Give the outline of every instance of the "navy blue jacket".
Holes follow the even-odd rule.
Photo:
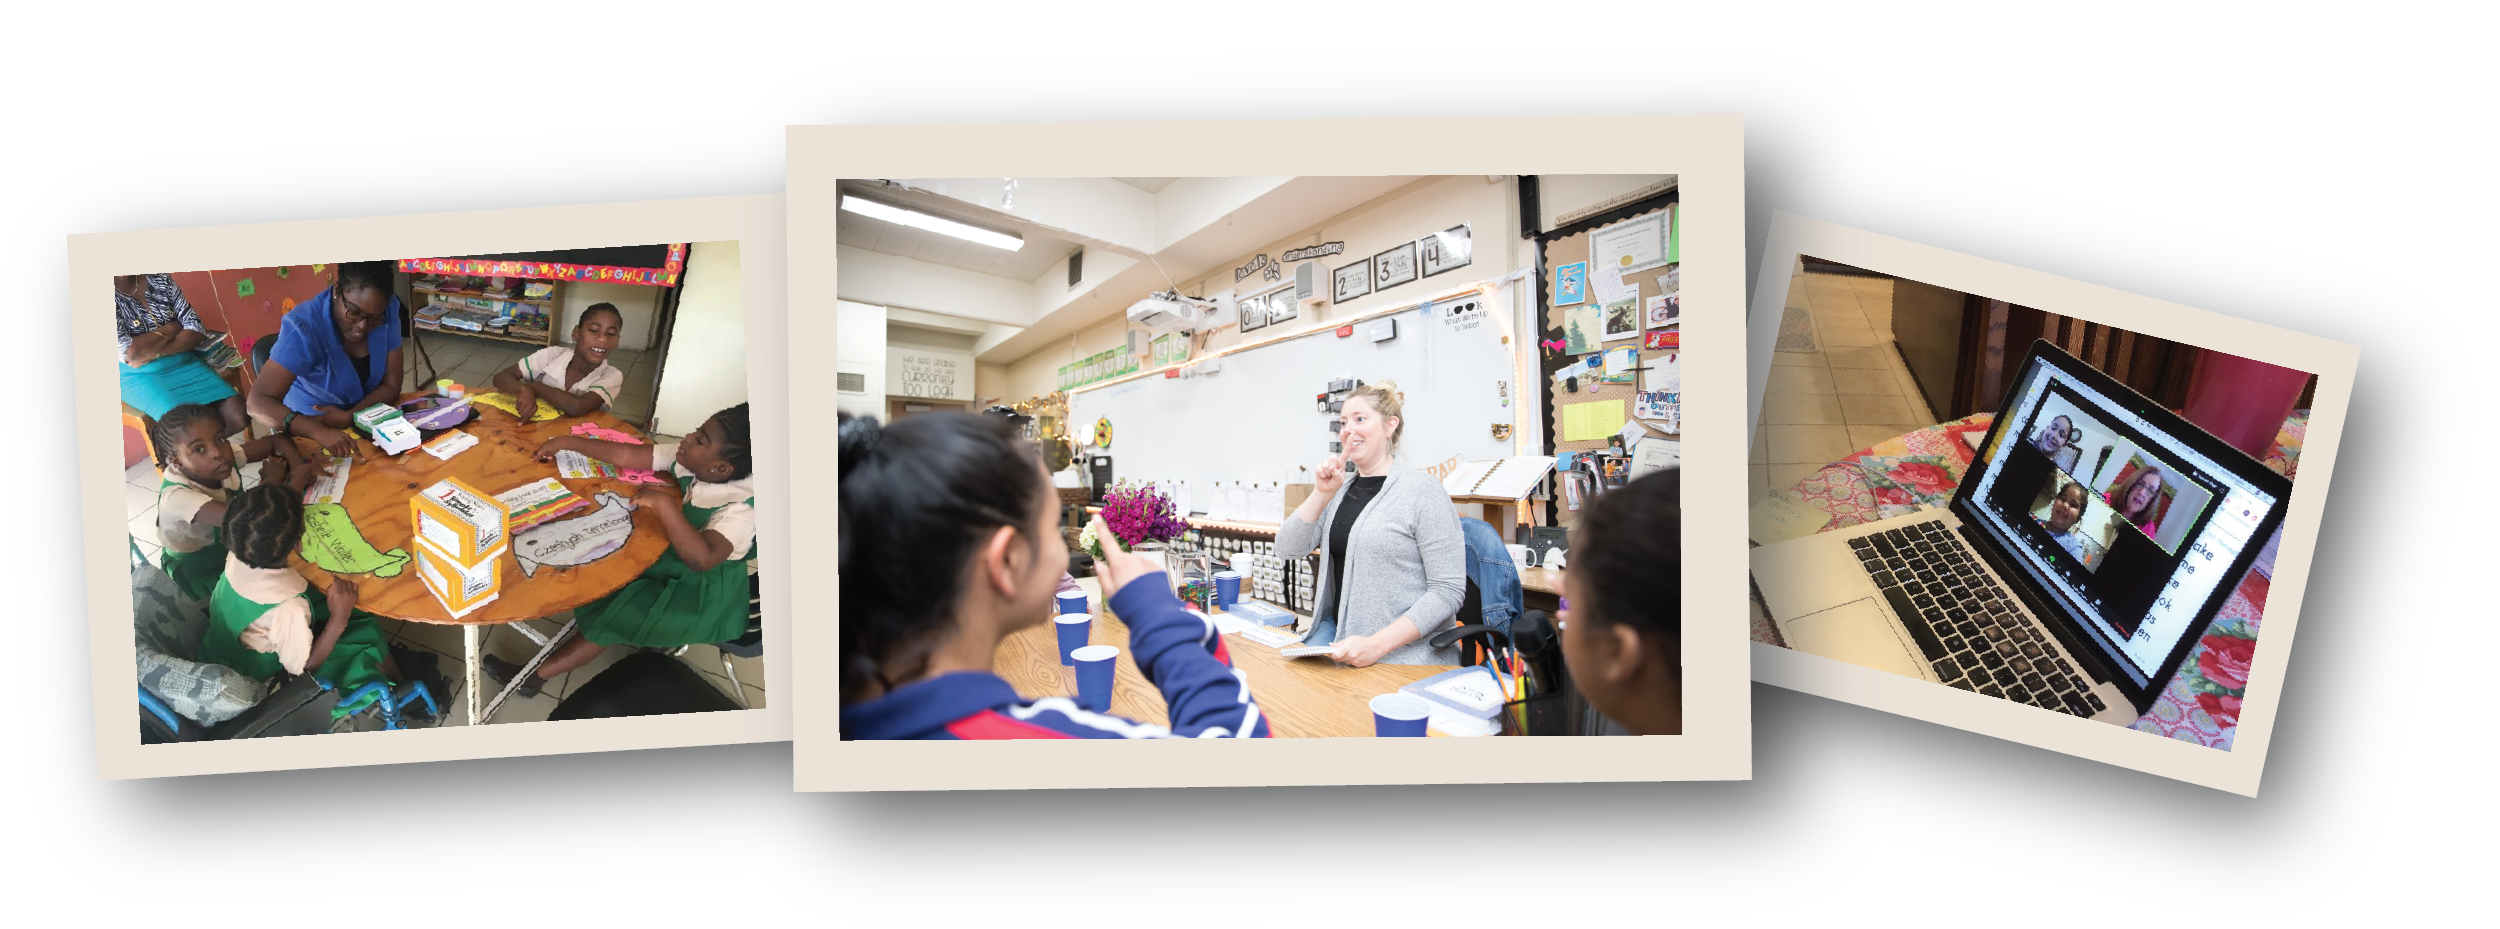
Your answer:
[[[1267,723],[1251,696],[1245,675],[1231,666],[1224,642],[1210,619],[1183,608],[1160,572],[1131,579],[1106,604],[1130,627],[1130,646],[1127,656],[1161,692],[1173,725],[1170,729],[1089,711],[1067,696],[1025,701],[1007,681],[990,672],[958,672],[908,684],[872,700],[841,708],[841,738],[855,740],[1085,738],[1218,738],[1270,736]]]

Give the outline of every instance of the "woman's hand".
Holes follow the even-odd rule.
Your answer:
[[[1114,534],[1097,514],[1092,523],[1092,529],[1104,555],[1097,563],[1101,594],[1106,602],[1129,582],[1143,575],[1159,573],[1164,569],[1153,558],[1124,550]]]
[[[317,422],[333,429],[347,429],[354,423],[353,414],[342,408],[330,405],[315,405],[318,412],[314,417]]]
[[[356,440],[344,432],[316,420],[304,426],[304,436],[315,442],[322,450],[336,457],[352,458],[356,456],[357,448]]]
[[[1323,498],[1332,497],[1345,482],[1345,458],[1341,455],[1332,455],[1322,461],[1315,477],[1316,495]]]
[[[1395,647],[1379,636],[1346,636],[1338,638],[1333,644],[1338,650],[1337,661],[1350,667],[1365,667],[1376,663]]]

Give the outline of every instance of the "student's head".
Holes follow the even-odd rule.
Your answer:
[[[841,702],[866,700],[927,674],[932,655],[946,643],[968,635],[981,642],[1045,621],[1068,557],[1066,545],[1056,527],[1056,496],[1033,448],[1000,419],[958,413],[917,415],[885,428],[872,418],[840,414],[839,523]]]
[[[751,439],[748,404],[743,403],[716,413],[696,430],[684,437],[678,447],[676,461],[700,480],[713,483],[726,483],[747,477],[751,472]]]
[[[1681,727],[1681,532],[1679,470],[1669,469],[1634,480],[1623,488],[1596,498],[1576,526],[1564,583],[1568,605],[1559,624],[1562,652],[1576,686],[1602,714],[1642,734],[1679,734]]]
[[[2047,526],[2053,532],[2066,532],[2079,521],[2088,499],[2088,494],[2080,482],[2069,482],[2060,487],[2051,501]]]
[[[2072,427],[2069,418],[2063,415],[2058,415],[2042,430],[2037,442],[2037,446],[2043,453],[2053,457],[2067,444]]]
[[[1356,387],[1344,401],[1340,414],[1341,424],[1339,438],[1344,454],[1360,467],[1387,461],[1393,456],[1402,435],[1403,394],[1391,380]]]
[[[578,354],[595,364],[606,362],[621,337],[622,327],[622,314],[613,304],[602,302],[586,307],[577,319],[572,335]]]
[[[2159,501],[2165,478],[2158,467],[2146,467],[2131,478],[2116,501],[2118,510],[2128,520],[2141,523],[2152,515],[2155,503]]]
[[[302,536],[304,508],[299,493],[284,485],[261,485],[239,493],[227,505],[222,538],[229,551],[246,565],[265,569],[286,567]]]
[[[222,418],[216,408],[194,403],[176,406],[154,422],[149,435],[159,470],[173,468],[194,481],[214,486],[226,480],[235,471],[232,447],[225,441]]]
[[[116,292],[125,295],[135,297],[143,296],[147,289],[148,275],[115,275],[113,279]]]
[[[395,263],[387,261],[346,262],[338,266],[338,276],[333,286],[333,312],[341,337],[350,342],[358,342],[387,322],[395,284]]]

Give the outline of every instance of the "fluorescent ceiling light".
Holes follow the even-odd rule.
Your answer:
[[[841,209],[888,222],[917,228],[1012,252],[1020,250],[1024,242],[1020,236],[983,229],[925,213],[896,207],[846,194],[842,199]]]

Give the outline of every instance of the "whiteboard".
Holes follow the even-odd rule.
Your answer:
[[[1070,395],[1070,419],[1076,435],[1089,437],[1097,418],[1110,419],[1115,479],[1168,486],[1185,480],[1200,488],[1219,482],[1310,483],[1334,436],[1328,427],[1338,414],[1320,412],[1314,400],[1334,379],[1348,377],[1370,384],[1393,380],[1405,395],[1404,428],[1397,458],[1404,467],[1427,468],[1453,457],[1472,461],[1511,457],[1514,440],[1493,438],[1493,425],[1515,423],[1515,405],[1522,394],[1502,325],[1491,317],[1497,301],[1471,294],[1355,323],[1355,335],[1339,338],[1331,330],[1232,352],[1217,359],[1220,371],[1195,377],[1167,378],[1157,374]],[[1374,343],[1368,332],[1382,320],[1396,320],[1396,338]],[[1203,488],[1192,509],[1209,511]],[[1276,521],[1280,514],[1245,517]]]

